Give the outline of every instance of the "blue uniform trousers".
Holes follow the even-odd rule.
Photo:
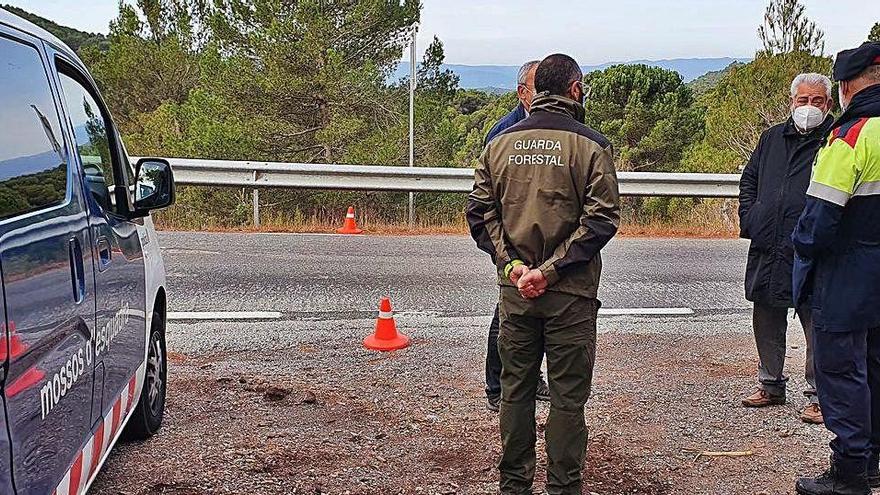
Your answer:
[[[876,456],[880,451],[880,328],[867,330],[857,330],[845,332],[829,332],[822,326],[821,318],[817,316],[813,332],[814,352],[818,396],[826,427],[837,436],[830,444],[837,466],[848,473],[864,473],[870,456]]]

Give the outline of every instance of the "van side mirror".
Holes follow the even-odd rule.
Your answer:
[[[170,164],[167,160],[154,158],[144,158],[139,160],[136,166],[136,175],[135,194],[133,218],[148,216],[150,211],[165,208],[173,204],[176,196],[173,174]]]

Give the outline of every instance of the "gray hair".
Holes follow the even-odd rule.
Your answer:
[[[825,87],[826,91],[826,96],[830,99],[832,96],[832,82],[828,76],[816,73],[804,73],[795,77],[791,85],[791,97],[796,97],[799,87],[803,84],[818,86],[820,85]]]
[[[525,85],[526,83],[528,73],[531,69],[540,64],[541,60],[534,60],[524,63],[519,70],[517,78],[517,85]]]
[[[862,72],[859,77],[866,78],[868,81],[873,83],[880,82],[880,65],[872,65]]]

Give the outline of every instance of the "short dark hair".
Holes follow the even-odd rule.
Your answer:
[[[577,62],[570,56],[563,54],[554,54],[546,57],[540,64],[536,72],[535,81],[535,88],[537,93],[548,92],[553,95],[562,96],[567,95],[572,82],[579,81],[584,77],[581,69]]]

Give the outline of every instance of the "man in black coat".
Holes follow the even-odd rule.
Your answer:
[[[751,239],[745,281],[745,298],[754,303],[753,326],[759,358],[758,371],[758,390],[741,401],[745,407],[761,407],[784,404],[786,400],[786,383],[788,379],[783,373],[786,350],[786,334],[789,308],[794,307],[792,288],[793,249],[791,235],[806,202],[806,193],[816,155],[827,137],[833,120],[829,113],[833,105],[831,80],[821,74],[803,74],[796,77],[791,85],[792,113],[788,120],[765,131],[743,172],[740,184],[739,209],[741,237]],[[821,424],[823,420],[816,393],[812,351],[812,321],[810,307],[808,303],[795,309],[804,329],[807,343],[806,350],[805,376],[808,386],[804,393],[809,401],[800,418],[807,423]]]

